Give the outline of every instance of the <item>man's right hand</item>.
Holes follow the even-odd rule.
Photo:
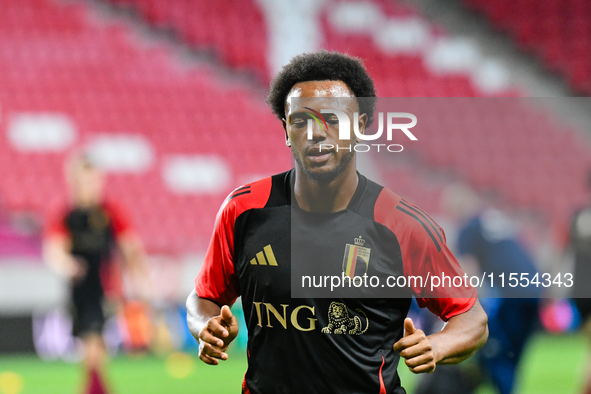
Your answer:
[[[219,365],[218,359],[227,360],[228,356],[225,352],[230,344],[236,337],[238,333],[238,324],[236,318],[233,316],[229,307],[226,305],[221,308],[220,315],[210,318],[198,336],[200,345],[199,352],[199,358],[204,362],[211,365]]]
[[[77,257],[72,256],[68,256],[63,265],[63,272],[67,278],[69,278],[73,283],[77,283],[83,280],[87,274],[88,270],[88,265],[84,259]]]

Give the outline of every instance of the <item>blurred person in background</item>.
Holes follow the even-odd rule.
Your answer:
[[[574,286],[572,292],[572,297],[581,316],[583,331],[587,338],[591,338],[591,301],[589,288],[591,284],[591,203],[588,205],[576,211],[572,218],[568,235],[567,252],[573,256],[574,260]],[[591,394],[591,364],[587,371],[589,379],[584,390],[584,394]],[[591,171],[588,178],[588,186],[591,198]]]
[[[534,332],[538,320],[540,289],[534,285],[511,287],[508,284],[509,275],[514,272],[520,280],[522,273],[532,280],[538,272],[533,258],[518,238],[518,226],[507,214],[500,210],[487,205],[468,185],[459,183],[448,186],[442,195],[442,202],[447,213],[460,224],[456,250],[460,263],[468,275],[478,275],[494,273],[495,277],[494,285],[481,301],[483,306],[489,317],[489,339],[478,355],[478,361],[482,370],[490,379],[500,394],[510,394],[514,390],[517,368],[527,342]],[[500,286],[499,274],[505,274],[504,288]],[[433,393],[439,393],[444,391],[429,391]]]
[[[50,218],[46,224],[43,249],[44,259],[51,268],[69,280],[71,291],[70,300],[74,324],[72,333],[83,341],[84,363],[87,375],[84,394],[98,394],[107,393],[107,388],[103,378],[104,366],[107,355],[102,333],[105,317],[103,306],[105,295],[102,279],[116,248],[120,251],[123,260],[133,282],[133,289],[137,288],[145,274],[143,262],[144,256],[143,247],[139,238],[124,211],[113,202],[104,198],[104,175],[85,155],[74,155],[65,166],[70,199],[67,204],[52,211]]]

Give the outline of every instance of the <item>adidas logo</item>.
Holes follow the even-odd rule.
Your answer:
[[[255,258],[251,259],[250,262],[251,265],[263,265],[278,266],[277,262],[270,244],[263,248],[263,251],[257,253]]]

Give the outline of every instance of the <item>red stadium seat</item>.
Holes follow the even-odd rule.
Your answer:
[[[494,26],[509,33],[526,50],[539,55],[549,69],[561,73],[577,93],[591,94],[591,60],[587,53],[591,43],[591,30],[588,23],[591,18],[591,7],[589,1],[581,0],[509,1],[465,0],[466,4],[471,8],[486,15]],[[581,58],[577,55],[585,53]]]

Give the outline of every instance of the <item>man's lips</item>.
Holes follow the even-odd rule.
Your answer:
[[[332,153],[333,149],[330,149],[322,147],[322,148],[318,146],[314,146],[308,149],[306,154],[309,156],[320,156]]]
[[[308,150],[306,154],[311,161],[319,163],[319,162],[323,162],[327,161],[332,152],[332,149],[328,149],[317,147],[319,146],[315,146],[308,149]]]

